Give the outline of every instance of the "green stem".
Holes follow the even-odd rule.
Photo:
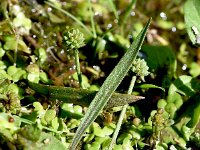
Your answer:
[[[117,10],[113,2],[113,0],[108,0],[108,2],[109,2],[112,9],[117,20],[119,20],[119,16],[118,15]]]
[[[124,28],[126,21],[127,23],[128,17],[129,17],[131,12],[134,5],[136,5],[136,0],[132,0],[130,4],[128,6],[125,12],[125,13],[121,18],[119,22],[120,27],[121,25],[120,29],[121,35],[124,35]]]
[[[94,22],[94,20],[93,16],[94,18],[94,14],[92,10],[91,0],[88,0],[89,7],[90,11],[90,20],[92,28],[93,33],[93,37],[96,38],[97,38],[96,30],[95,27]]]
[[[128,107],[128,104],[127,104],[125,105],[124,105],[120,114],[120,116],[118,122],[116,126],[116,128],[112,137],[112,140],[109,147],[109,150],[112,150],[113,147],[116,142],[117,137],[122,124],[123,119],[125,115],[127,107]],[[128,90],[128,94],[131,94],[136,80],[136,76],[133,76],[131,80],[130,85]]]
[[[75,60],[76,70],[77,74],[80,87],[84,89],[84,87],[82,81],[82,74],[80,68],[79,55],[78,49],[76,49],[74,50]]]
[[[53,5],[52,3],[45,1],[45,3],[54,8],[58,10],[66,15],[75,21],[81,26],[86,30],[84,31],[86,31],[92,36],[93,36],[92,32],[79,20],[74,16],[68,12],[64,10],[63,9]]]
[[[132,65],[140,49],[147,31],[150,24],[151,19],[149,19],[149,20],[143,29],[136,38],[136,39],[127,50],[123,57],[120,60],[106,79],[100,88],[98,92],[92,101],[88,109],[80,123],[76,131],[76,133],[72,140],[71,144],[69,149],[74,150],[76,150],[76,147],[80,141],[82,137],[82,136],[86,130],[98,116],[99,115],[101,111],[107,103],[112,95],[119,85],[128,72]]]
[[[19,41],[19,36],[17,32],[16,36],[16,40],[17,42],[14,53],[14,66],[16,66],[17,58],[18,47]]]
[[[130,85],[128,90],[128,94],[131,94],[134,86],[135,85],[136,77],[137,76],[133,76],[131,80]]]

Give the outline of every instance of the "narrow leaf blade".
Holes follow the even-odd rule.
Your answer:
[[[71,146],[71,150],[75,150],[77,145],[81,139],[81,138],[85,131],[92,123],[97,117],[98,116],[100,112],[106,104],[111,96],[118,86],[129,70],[139,51],[143,42],[148,28],[150,24],[151,19],[149,19],[149,20],[144,28],[137,37],[136,40],[132,43],[130,47],[110,74],[106,79],[93,100],[90,105],[87,112],[86,113],[77,130],[72,142]]]

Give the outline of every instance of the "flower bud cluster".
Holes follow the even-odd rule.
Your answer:
[[[148,72],[149,67],[147,65],[146,61],[143,59],[138,58],[138,59],[135,60],[133,64],[131,70],[137,75],[135,76],[140,76],[141,80],[144,81],[144,77],[150,74],[149,70]]]
[[[76,29],[72,28],[70,29],[66,28],[68,29],[63,33],[63,42],[65,46],[69,49],[77,49],[85,45],[84,42],[85,39],[84,38],[83,32],[82,34],[79,30],[80,29]]]

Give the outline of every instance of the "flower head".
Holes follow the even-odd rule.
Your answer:
[[[67,28],[67,29],[63,34],[63,42],[65,46],[69,49],[77,49],[85,45],[84,42],[85,39],[84,38],[83,32],[82,34],[79,30],[80,29],[76,29],[72,28],[71,29]]]
[[[147,65],[146,61],[143,59],[138,58],[138,59],[135,60],[133,64],[131,70],[137,75],[135,76],[140,76],[140,77],[143,82],[144,80],[145,82],[144,77],[150,74],[149,70],[148,72],[149,67]]]

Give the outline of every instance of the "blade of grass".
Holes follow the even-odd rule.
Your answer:
[[[46,95],[50,101],[55,101],[53,100],[61,101],[67,103],[72,103],[74,104],[83,106],[88,107],[95,96],[97,92],[95,91],[90,91],[86,89],[81,89],[66,87],[55,86],[45,85],[34,83],[29,82],[29,87],[39,94]],[[109,110],[110,109],[113,107],[121,106],[138,101],[139,100],[144,99],[144,97],[140,96],[128,95],[130,94],[113,93],[111,97],[104,108],[105,109]]]
[[[106,79],[93,100],[90,105],[76,132],[75,136],[73,138],[72,143],[70,148],[71,150],[75,150],[77,145],[81,139],[85,131],[92,123],[97,117],[101,111],[108,101],[111,96],[118,86],[129,70],[139,51],[143,42],[148,28],[150,24],[151,19],[149,19],[149,20],[144,28],[137,37],[135,41],[132,43],[130,47],[110,74]]]
[[[110,2],[111,9],[112,9],[115,16],[117,20],[119,20],[119,16],[118,15],[117,10],[113,2],[113,0],[108,0],[109,4]]]
[[[70,13],[64,10],[63,9],[53,5],[52,3],[45,1],[46,4],[58,10],[66,15],[72,19],[76,22],[82,27],[87,31],[85,32],[87,32],[92,36],[93,36],[92,32],[79,20],[74,16]]]
[[[132,0],[130,4],[128,6],[123,16],[121,17],[120,18],[119,24],[121,27],[121,35],[125,34],[122,32],[124,32],[124,28],[125,24],[127,21],[128,17],[129,17],[133,7],[135,7],[137,0]]]
[[[92,7],[91,0],[88,0],[89,7],[90,11],[90,20],[92,28],[93,33],[93,37],[96,38],[97,36],[94,22],[94,14],[92,10]]]

